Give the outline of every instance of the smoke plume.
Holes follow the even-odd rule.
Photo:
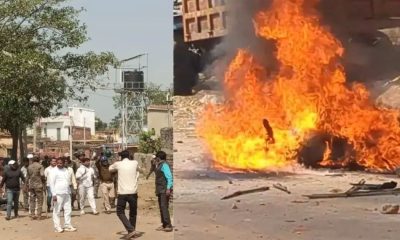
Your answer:
[[[356,81],[365,83],[375,91],[375,87],[374,82],[383,80],[387,81],[400,75],[400,53],[399,46],[393,45],[389,37],[379,30],[380,28],[393,27],[393,21],[389,24],[383,20],[366,19],[370,15],[368,5],[363,9],[350,9],[353,7],[348,0],[321,0],[319,4],[318,9],[321,14],[321,20],[322,24],[328,27],[342,44],[345,49],[345,55],[342,61],[349,82]],[[227,1],[229,16],[228,28],[229,34],[224,37],[220,43],[215,46],[211,53],[210,65],[204,70],[207,75],[211,74],[222,80],[227,66],[237,52],[238,48],[245,48],[251,52],[266,68],[273,71],[277,66],[275,61],[274,52],[274,43],[257,37],[254,31],[253,18],[258,11],[268,8],[272,0],[232,0]],[[399,22],[396,27],[400,27]]]

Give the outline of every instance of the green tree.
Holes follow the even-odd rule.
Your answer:
[[[95,130],[98,131],[103,131],[107,129],[108,125],[107,123],[103,122],[100,118],[96,117],[95,118]]]
[[[142,132],[139,136],[139,149],[138,149],[140,153],[154,153],[161,150],[161,139],[159,138],[155,138],[155,136],[150,132]]]
[[[12,158],[16,158],[18,138],[25,127],[32,124],[37,118],[49,116],[53,110],[60,109],[62,100],[73,99],[84,101],[89,97],[83,93],[89,88],[94,90],[99,83],[98,76],[103,74],[116,62],[113,54],[108,52],[97,54],[90,52],[83,54],[77,54],[72,51],[88,40],[86,26],[78,20],[79,13],[84,9],[76,9],[67,5],[67,0],[0,0],[0,109],[1,115],[0,128],[7,130],[11,133],[13,140]]]

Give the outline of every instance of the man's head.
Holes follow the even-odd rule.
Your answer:
[[[108,166],[109,164],[109,162],[107,158],[108,157],[102,156],[100,158],[100,163],[104,166]]]
[[[88,158],[83,158],[81,161],[81,162],[85,167],[89,167],[90,163],[90,159]]]
[[[23,166],[28,167],[29,163],[29,159],[26,157],[24,158],[23,158],[22,162]]]
[[[15,160],[10,160],[8,163],[8,164],[10,167],[10,168],[14,170],[18,168],[17,164]]]
[[[121,156],[121,159],[125,159],[126,157],[128,160],[130,155],[129,152],[126,150],[123,151],[118,154]]]
[[[63,158],[58,158],[56,164],[57,162],[57,167],[60,169],[64,168],[65,164],[65,159]]]
[[[50,166],[53,167],[55,167],[57,164],[57,159],[53,157],[50,162]]]
[[[39,162],[40,160],[38,156],[34,156],[32,159],[33,162]]]
[[[156,153],[156,157],[160,159],[161,160],[166,160],[167,155],[166,154],[164,151],[159,151]]]
[[[29,159],[31,159],[35,156],[32,154],[28,154],[27,157]]]

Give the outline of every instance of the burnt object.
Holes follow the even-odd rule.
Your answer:
[[[269,187],[258,187],[260,188],[256,188],[247,190],[238,191],[228,195],[221,198],[221,200],[224,200],[232,198],[246,194],[254,193],[258,192],[262,192],[266,191],[270,189]]]
[[[263,119],[263,125],[267,133],[267,143],[271,143],[271,144],[275,143],[275,141],[272,127],[270,125],[269,121],[267,119]]]

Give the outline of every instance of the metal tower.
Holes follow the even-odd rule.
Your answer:
[[[121,138],[122,148],[126,149],[128,143],[136,143],[139,138],[139,134],[143,131],[144,123],[145,109],[147,105],[147,98],[145,94],[145,87],[148,82],[148,54],[139,54],[139,55],[120,61],[119,66],[115,69],[116,75],[116,82],[115,91],[120,94],[119,105],[121,109]],[[144,57],[145,63],[143,64],[143,59]],[[146,75],[146,81],[144,78]],[[145,69],[145,72],[142,70]]]

